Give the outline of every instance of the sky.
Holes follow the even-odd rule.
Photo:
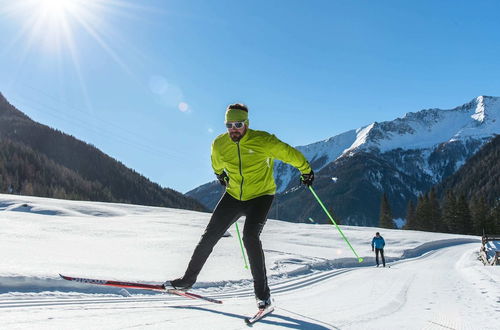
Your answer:
[[[499,1],[337,1],[242,1],[150,0],[138,1],[116,0],[0,0],[0,92],[15,106],[33,119],[91,144],[160,185],[184,192],[215,179],[210,164],[210,144],[216,136],[225,132],[224,114],[227,104],[241,102],[249,105],[250,128],[268,131],[293,146],[304,145],[326,139],[351,129],[403,116],[407,113],[429,108],[449,109],[463,104],[480,95],[500,96],[500,22],[497,17],[500,7]]]
[[[186,267],[193,249],[210,218],[210,213],[134,205],[61,200],[0,194],[0,209],[2,216],[2,230],[0,234],[0,314],[3,329],[248,329],[242,318],[254,314],[256,307],[250,271],[245,269],[234,226],[228,230],[232,236],[221,238],[192,288],[193,292],[222,300],[224,304],[216,304],[153,292],[88,285],[61,280],[58,274],[85,278],[158,284],[181,275]],[[255,326],[263,329],[497,329],[499,320],[500,273],[498,266],[486,266],[477,258],[481,243],[480,237],[449,234],[365,227],[340,226],[353,247],[365,260],[360,264],[334,226],[290,223],[269,219],[261,236],[266,257],[267,275],[276,311]],[[376,267],[370,244],[375,231],[380,231],[386,242],[385,251],[386,267]]]

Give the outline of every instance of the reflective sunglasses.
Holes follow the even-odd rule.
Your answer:
[[[232,128],[241,129],[244,125],[246,123],[242,122],[229,122],[225,124],[227,128]]]

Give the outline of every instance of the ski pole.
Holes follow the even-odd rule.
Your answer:
[[[241,250],[244,262],[244,268],[247,269],[249,268],[247,262],[246,258],[242,241],[239,230],[238,224],[239,223],[235,222],[236,229],[238,238],[240,245]]]
[[[358,262],[362,263],[363,259],[364,258],[359,257],[357,253],[355,251],[348,240],[345,236],[340,228],[337,224],[324,205],[315,192],[311,185],[307,186],[325,212],[333,224],[334,224],[341,235],[352,251],[358,259]]]

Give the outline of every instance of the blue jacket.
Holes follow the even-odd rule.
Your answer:
[[[372,245],[372,250],[374,247],[378,249],[383,249],[385,245],[385,242],[382,236],[377,237],[376,235],[372,240],[371,247]]]

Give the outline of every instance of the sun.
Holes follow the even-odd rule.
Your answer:
[[[88,54],[89,50],[96,51],[101,51],[130,75],[132,70],[123,59],[121,50],[126,44],[128,50],[133,49],[121,33],[121,24],[125,24],[125,19],[134,18],[145,12],[150,12],[154,9],[138,4],[133,0],[0,0],[0,21],[15,27],[7,40],[0,48],[0,53],[9,53],[16,54],[17,62],[20,69],[27,61],[37,61],[41,67],[49,69],[66,70],[73,68],[83,90],[85,85],[83,73],[87,62],[84,54]],[[72,62],[72,66],[65,65]]]
[[[71,8],[74,5],[78,2],[74,0],[39,0],[39,3],[42,8],[46,11],[52,13],[56,15],[64,14],[65,11]]]
[[[0,10],[0,16],[12,17],[21,24],[18,35],[13,38],[13,42],[21,42],[28,51],[36,46],[42,46],[35,48],[51,52],[60,52],[64,49],[69,50],[75,43],[75,31],[80,30],[92,30],[102,20],[100,14],[106,6],[106,0],[17,0],[11,2]]]
[[[40,14],[44,15],[44,16],[48,23],[60,23],[63,21],[67,20],[69,15],[79,15],[83,14],[84,6],[84,2],[80,0],[39,0],[37,1],[39,8]]]
[[[36,0],[32,5],[31,11],[33,25],[31,31],[32,38],[42,42],[43,46],[47,49],[53,49],[55,48],[59,50],[64,46],[70,47],[74,40],[74,31],[77,27],[77,24],[89,24],[97,19],[96,7],[92,7],[96,0]]]

